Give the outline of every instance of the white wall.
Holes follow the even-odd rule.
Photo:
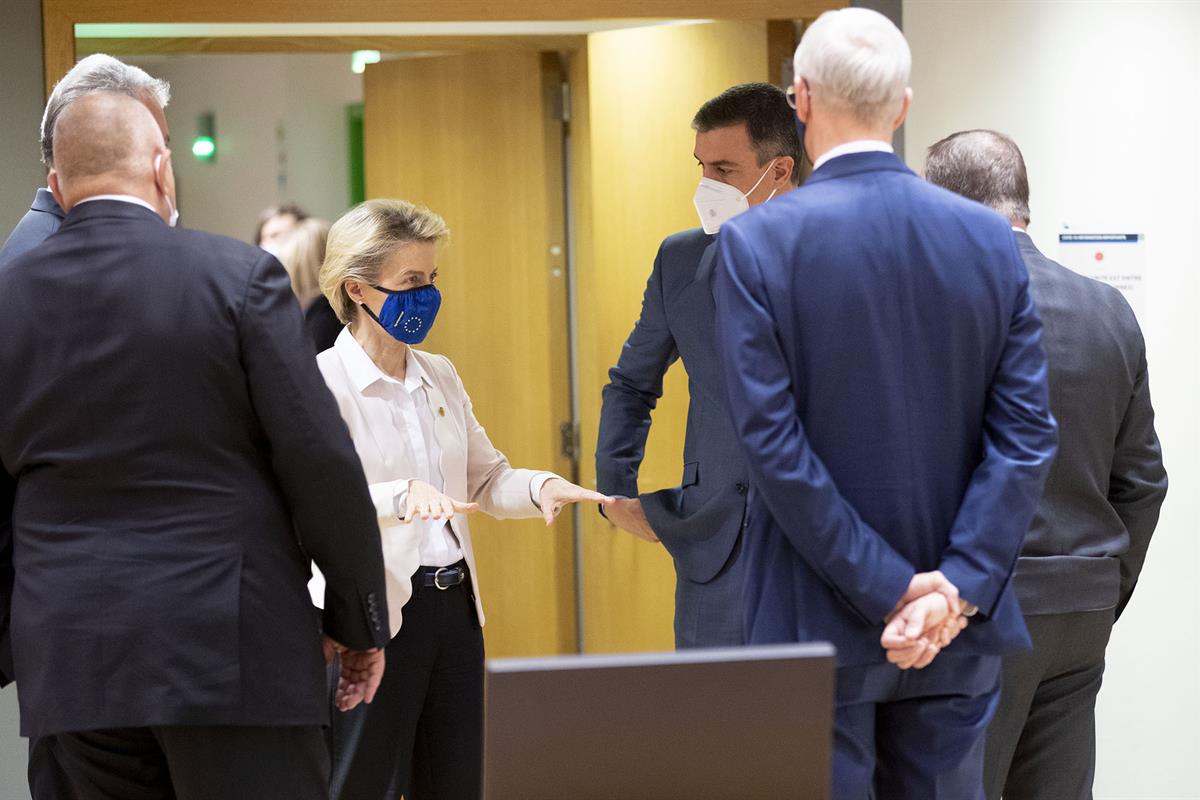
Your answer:
[[[1200,501],[1200,172],[1200,2],[1072,2],[1005,0],[904,0],[904,28],[913,50],[913,105],[907,128],[907,163],[916,170],[923,165],[925,147],[949,133],[968,128],[993,128],[1012,135],[1024,152],[1031,180],[1032,235],[1041,249],[1054,258],[1062,223],[1114,222],[1141,226],[1148,237],[1147,305],[1144,317],[1152,390],[1171,488],[1137,593],[1114,632],[1099,708],[1096,796],[1099,800],[1200,798],[1200,651],[1195,630],[1200,616],[1200,552],[1196,532]]]
[[[349,54],[267,54],[259,55],[190,55],[128,59],[171,84],[172,100],[166,112],[172,135],[173,163],[177,179],[182,225],[250,240],[258,214],[266,206],[286,201],[296,202],[314,214],[335,220],[349,205],[348,147],[345,106],[362,100],[362,77],[351,72]],[[214,163],[200,162],[190,153],[200,113],[215,111],[218,152]]]

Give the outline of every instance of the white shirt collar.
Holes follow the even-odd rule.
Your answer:
[[[153,212],[158,216],[158,211],[143,199],[131,195],[115,194],[103,194],[89,197],[77,202],[76,205],[99,200],[111,200],[130,203],[141,206]]]
[[[879,140],[856,140],[841,144],[823,153],[814,163],[813,170],[815,171],[830,160],[841,156],[858,153],[873,152],[881,152],[894,153],[894,149],[890,143]]]
[[[350,327],[346,326],[335,340],[334,348],[345,366],[354,387],[360,394],[377,382],[381,381],[401,385],[400,381],[380,369],[365,351],[350,331]],[[423,384],[428,382],[428,378],[413,354],[412,348],[408,346],[403,387],[410,393]]]

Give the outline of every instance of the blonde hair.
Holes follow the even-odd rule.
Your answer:
[[[330,228],[329,222],[318,218],[306,218],[289,232],[280,246],[277,256],[287,271],[291,279],[293,291],[303,306],[307,307],[309,303],[321,294],[319,275],[326,253],[327,239]]]
[[[398,246],[412,242],[441,242],[450,234],[443,218],[426,208],[397,199],[373,199],[355,206],[333,224],[329,231],[325,260],[319,275],[320,289],[341,321],[351,323],[356,315],[356,305],[346,292],[345,283],[352,280],[372,286],[378,284],[382,265],[387,258]]]

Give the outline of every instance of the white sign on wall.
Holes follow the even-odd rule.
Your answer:
[[[1078,273],[1111,285],[1120,290],[1140,320],[1144,319],[1145,279],[1145,235],[1138,233],[1100,233],[1065,231],[1059,235],[1059,262]]]

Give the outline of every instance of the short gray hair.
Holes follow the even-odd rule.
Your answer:
[[[152,99],[165,110],[170,98],[170,91],[168,82],[153,77],[138,67],[126,64],[113,57],[103,54],[94,54],[84,58],[71,69],[54,87],[46,106],[40,129],[42,160],[49,167],[53,167],[53,146],[54,126],[65,108],[72,102],[82,96],[97,91],[107,91],[121,93],[143,102],[147,99]]]
[[[794,56],[794,75],[805,80],[814,96],[849,113],[862,122],[876,124],[888,121],[899,113],[909,82],[911,70],[911,51],[902,33],[888,18],[877,12],[866,8],[846,8],[823,13],[804,33]]]
[[[928,151],[925,170],[925,178],[935,184],[992,208],[1007,219],[1028,225],[1030,221],[1029,197],[1030,192],[1026,166],[1020,149],[1010,137],[992,130],[978,129],[954,133],[931,146]]]

